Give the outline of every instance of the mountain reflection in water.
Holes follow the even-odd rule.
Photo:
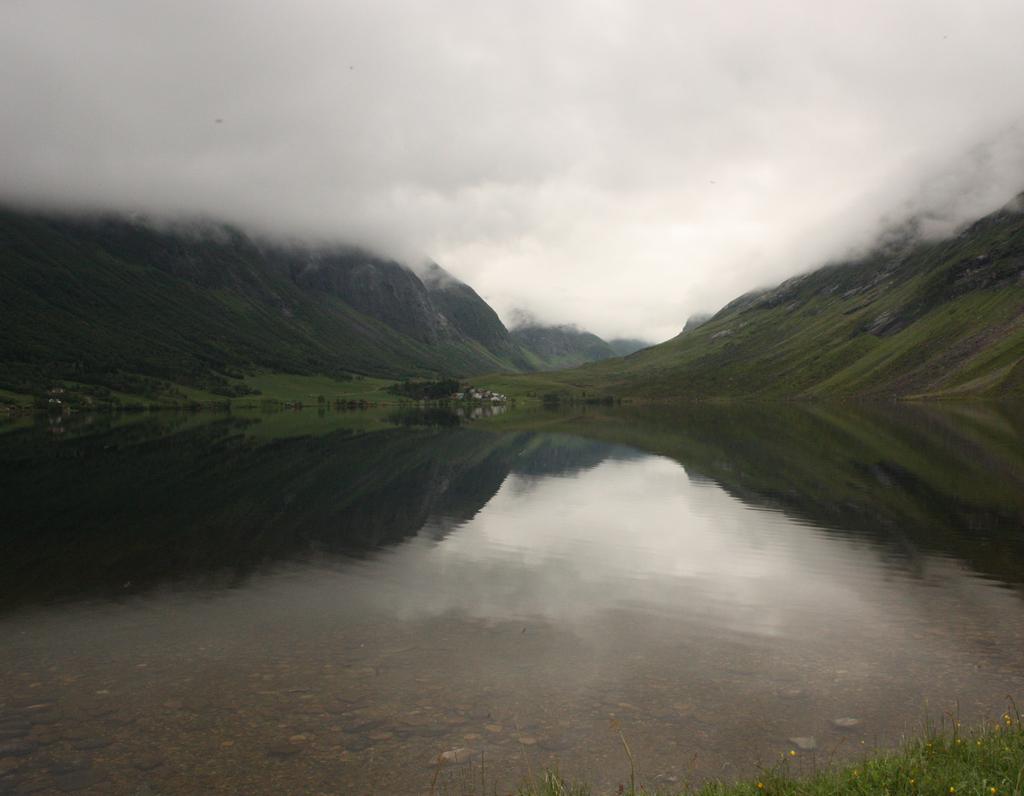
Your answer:
[[[694,406],[524,413],[457,425],[434,415],[360,417],[361,431],[340,417],[174,418],[151,417],[58,438],[34,427],[0,434],[4,554],[0,577],[4,730],[22,749],[0,773],[0,787],[53,786],[72,758],[99,792],[127,792],[145,785],[159,792],[425,792],[433,775],[426,763],[449,748],[485,751],[489,776],[506,788],[526,774],[523,755],[605,785],[621,780],[624,765],[607,722],[619,721],[650,784],[747,773],[801,736],[854,755],[864,742],[890,744],[934,709],[959,705],[965,719],[991,714],[1024,685],[1024,531],[1024,422],[1014,407],[812,409]],[[445,770],[441,785],[459,792],[459,773]],[[851,732],[831,723],[849,715],[860,721]]]

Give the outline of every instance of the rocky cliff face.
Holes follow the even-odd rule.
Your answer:
[[[475,341],[516,368],[523,370],[530,370],[530,364],[496,313],[476,292],[473,288],[457,279],[435,263],[431,263],[420,276],[427,290],[428,297],[449,326],[457,331],[467,339]]]
[[[356,310],[380,321],[397,331],[417,341],[433,344],[450,335],[445,319],[433,304],[423,282],[408,268],[395,262],[352,251],[318,251],[306,252],[298,250],[280,256],[295,284],[307,291],[327,293],[337,297]]]

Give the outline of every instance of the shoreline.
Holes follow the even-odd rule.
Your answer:
[[[619,788],[606,793],[619,796],[757,796],[764,794],[779,796],[843,796],[885,794],[892,796],[923,796],[961,794],[976,796],[1024,796],[1024,721],[1012,699],[1008,710],[990,724],[963,732],[957,718],[951,718],[948,727],[936,728],[927,726],[920,737],[906,740],[896,749],[867,755],[859,762],[825,766],[809,775],[794,770],[808,758],[816,768],[818,761],[813,754],[792,749],[754,777],[736,782],[712,781],[697,785],[686,784],[671,790],[645,786],[643,777],[633,769],[631,756],[624,737],[624,774]],[[594,790],[584,783],[566,781],[555,772],[547,771],[520,787],[516,796],[603,796],[604,792]]]

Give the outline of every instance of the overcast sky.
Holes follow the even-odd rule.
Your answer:
[[[795,1],[479,0],[282,2],[189,0],[2,0],[0,18],[0,200],[222,218],[262,231],[362,243],[414,262],[430,256],[476,288],[507,320],[518,306],[550,322],[574,322],[606,336],[635,335],[662,340],[678,332],[690,312],[715,309],[742,292],[779,280],[869,241],[884,222],[927,211],[935,231],[1000,206],[1024,185],[1024,0]]]

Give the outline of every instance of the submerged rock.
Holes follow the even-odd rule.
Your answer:
[[[812,736],[799,736],[797,737],[792,737],[788,739],[790,742],[802,751],[811,751],[817,748],[816,739]]]
[[[462,765],[470,762],[476,753],[475,751],[467,747],[457,747],[443,752],[432,761],[432,764],[449,765]]]
[[[851,717],[841,717],[833,719],[831,722],[833,726],[839,729],[851,729],[858,726],[862,723],[859,719]]]

